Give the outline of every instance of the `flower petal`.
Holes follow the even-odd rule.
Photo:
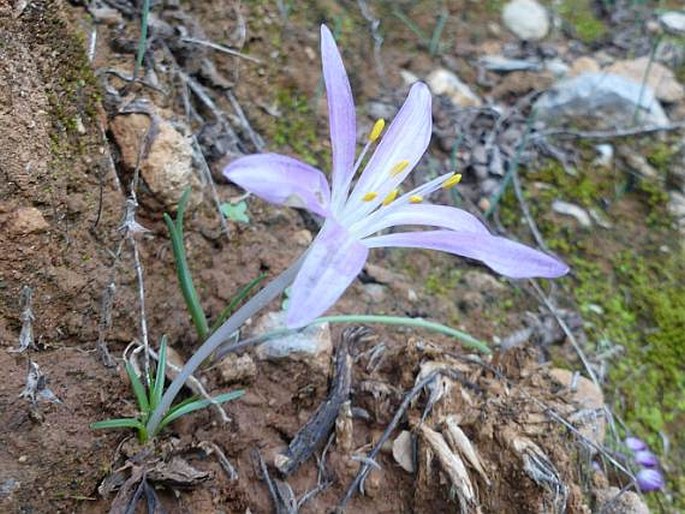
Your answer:
[[[658,466],[659,462],[658,458],[655,454],[648,450],[642,450],[635,453],[634,457],[634,461],[641,466],[650,468],[654,468]]]
[[[635,452],[646,450],[647,446],[645,442],[637,437],[630,436],[625,439],[626,446],[632,451]]]
[[[636,480],[641,492],[645,493],[663,490],[665,486],[665,481],[662,473],[655,469],[647,468],[643,468],[636,475]]]
[[[487,228],[474,216],[466,211],[445,205],[423,204],[404,204],[396,205],[392,204],[389,206],[381,209],[353,226],[349,229],[358,237],[362,239],[387,228],[403,225],[430,226],[448,229],[458,232],[481,234],[490,234]]]
[[[322,216],[328,216],[330,201],[330,191],[325,175],[317,169],[298,160],[286,156],[275,154],[257,154],[239,158],[227,166],[223,172],[228,179],[250,192],[271,203],[306,209]]]
[[[481,261],[500,274],[513,278],[530,278],[534,277],[553,278],[561,276],[567,273],[569,269],[567,265],[555,258],[521,244],[499,237],[483,233],[463,233],[446,230],[388,234],[365,239],[364,243],[370,248],[387,246],[393,246],[434,249],[463,256]]]
[[[341,226],[329,219],[311,246],[300,270],[293,283],[286,319],[286,323],[289,328],[298,328],[312,321],[333,305],[362,269],[368,255],[368,248]]]
[[[321,47],[323,71],[328,106],[333,165],[332,170],[332,202],[335,209],[345,201],[352,178],[355,154],[356,140],[356,116],[354,102],[350,85],[341,56],[330,31],[327,26],[321,25]]]
[[[378,206],[389,192],[396,188],[415,167],[426,150],[430,140],[432,127],[431,95],[427,86],[420,82],[413,85],[406,100],[377,147],[351,194],[343,214],[346,224],[359,220]],[[361,199],[370,191],[378,194],[375,200],[366,202]],[[390,171],[402,161],[408,161],[401,171],[393,175]]]

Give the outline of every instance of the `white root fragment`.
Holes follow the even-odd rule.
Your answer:
[[[22,312],[21,316],[22,326],[19,338],[19,344],[17,348],[7,350],[11,353],[22,353],[29,349],[36,349],[34,341],[33,328],[33,322],[35,319],[32,309],[32,297],[33,291],[30,287],[26,285],[22,287],[21,294]]]
[[[26,398],[30,400],[35,405],[38,398],[43,400],[54,403],[62,403],[60,399],[47,386],[47,379],[40,369],[39,365],[30,359],[28,362],[28,370],[26,380],[26,384],[24,390],[20,393],[19,397]]]
[[[489,487],[490,481],[486,473],[479,456],[476,450],[469,439],[459,426],[455,416],[451,415],[445,418],[443,434],[452,449],[460,454],[478,473]]]
[[[336,444],[340,450],[344,455],[348,455],[352,452],[353,444],[353,419],[351,407],[351,403],[349,400],[343,403],[340,408],[335,423]]]
[[[460,502],[460,510],[462,514],[480,513],[481,511],[476,501],[475,491],[463,461],[459,456],[452,452],[444,437],[439,433],[429,428],[425,425],[421,425],[419,429],[422,437],[434,452],[438,459],[443,469],[448,476],[455,489]]]
[[[566,511],[568,496],[568,488],[561,478],[559,472],[544,451],[535,443],[526,437],[520,436],[509,430],[505,430],[503,434],[504,438],[517,455],[521,456],[524,466],[524,470],[529,477],[539,486],[547,490],[552,496],[553,512],[562,513]]]

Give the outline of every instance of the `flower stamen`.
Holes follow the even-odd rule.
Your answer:
[[[362,198],[363,201],[366,202],[370,202],[377,198],[378,197],[378,193],[376,192],[367,192]]]
[[[386,206],[392,203],[397,197],[399,193],[399,189],[396,188],[391,191],[385,198],[382,203],[383,206]]]
[[[409,197],[409,202],[413,204],[417,204],[422,202],[423,201],[423,197],[419,195],[413,195]]]
[[[379,118],[374,124],[372,129],[368,137],[368,141],[371,143],[375,142],[380,136],[385,126],[385,119]]]
[[[390,173],[391,177],[395,177],[401,173],[407,168],[409,164],[409,160],[402,160],[398,162],[391,168]]]
[[[447,179],[442,183],[441,188],[445,189],[446,190],[451,188],[459,184],[462,178],[462,174],[456,173],[454,175]]]

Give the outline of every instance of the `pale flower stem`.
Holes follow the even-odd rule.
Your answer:
[[[414,318],[398,316],[376,315],[332,315],[320,317],[307,324],[304,328],[325,323],[344,323],[397,325],[430,330],[450,336],[457,339],[466,347],[489,355],[493,353],[486,344],[467,333],[441,324],[420,318]],[[283,328],[253,337],[219,348],[215,357],[218,362],[229,353],[237,351],[249,346],[261,343],[274,338],[287,336],[295,333],[302,329],[293,329]]]
[[[164,394],[161,401],[148,420],[147,427],[148,434],[154,436],[163,417],[169,409],[183,385],[187,380],[215,351],[225,341],[242,326],[244,322],[262,309],[287,288],[292,282],[300,268],[304,259],[304,253],[295,262],[248,301],[216,330],[209,337],[198,349],[187,362],[179,374],[172,382]]]

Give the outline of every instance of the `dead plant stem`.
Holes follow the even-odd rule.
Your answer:
[[[342,510],[346,505],[363,482],[370,471],[372,466],[370,462],[375,462],[375,458],[398,424],[406,411],[409,407],[411,402],[421,391],[426,386],[436,378],[439,374],[449,374],[449,370],[445,369],[439,369],[430,373],[422,380],[415,385],[405,396],[400,406],[376,444],[369,453],[360,468],[355,478],[348,488],[344,496],[340,502],[338,508]]]
[[[601,389],[601,386],[585,354],[570,328],[558,312],[556,308],[544,292],[536,280],[530,279],[529,283],[530,283],[537,294],[550,312],[555,318],[562,330],[569,340],[584,366],[589,376],[597,388]]]

